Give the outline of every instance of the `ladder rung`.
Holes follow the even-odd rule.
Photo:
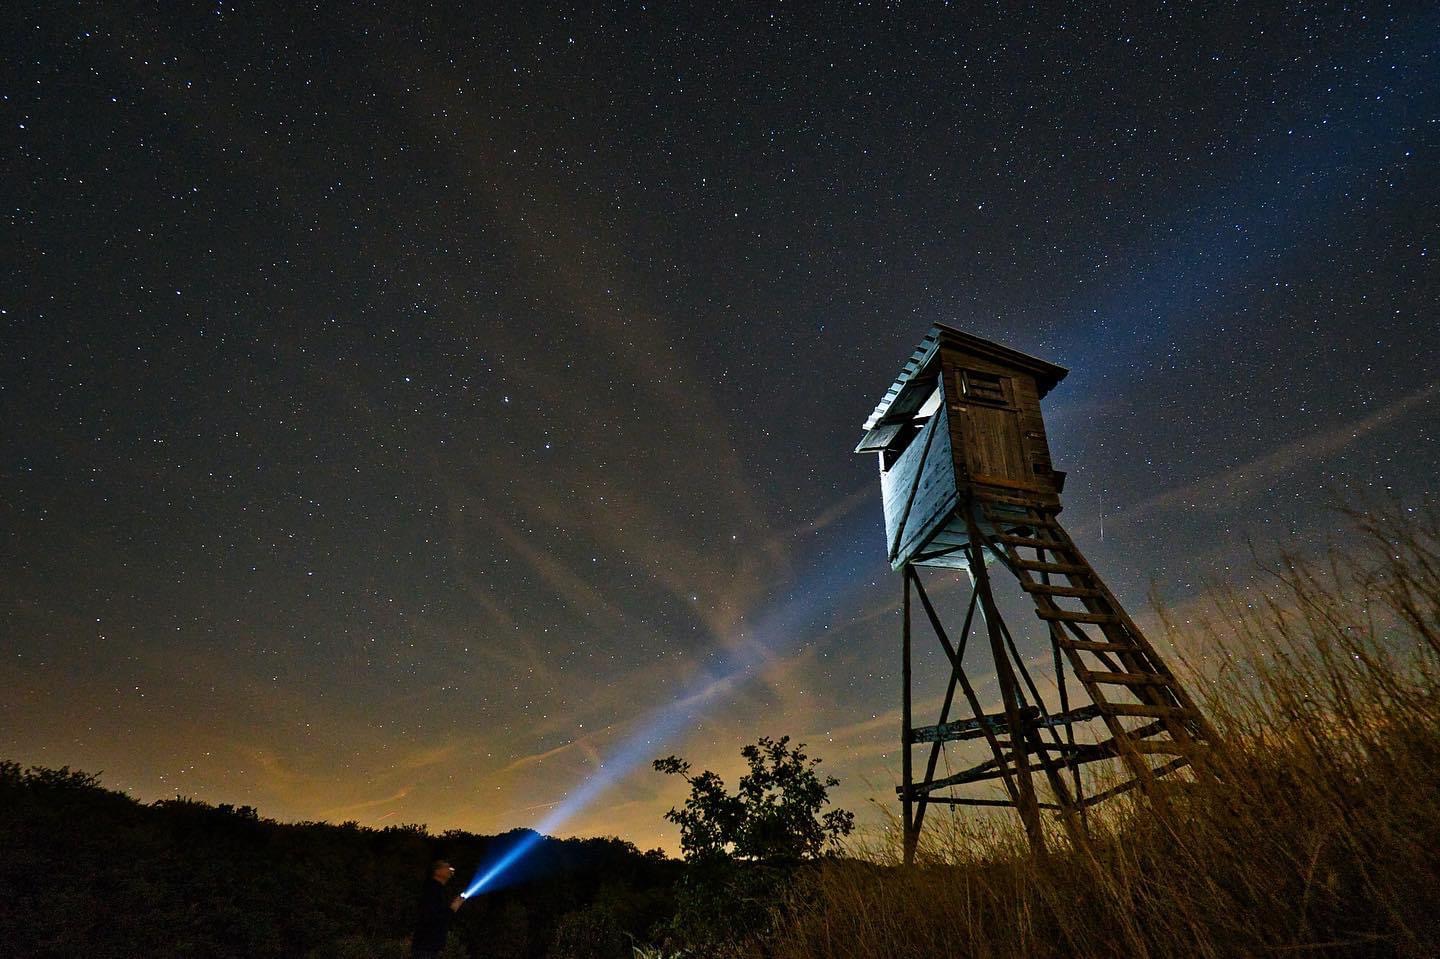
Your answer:
[[[1194,712],[1188,708],[1176,706],[1143,704],[1108,703],[1101,706],[1102,712],[1107,712],[1112,715],[1125,716],[1190,719],[1195,717]]]
[[[1095,794],[1089,795],[1078,801],[1077,805],[1083,808],[1091,806],[1142,785],[1139,781],[1133,779]],[[1191,764],[1189,757],[1180,757],[1150,769],[1150,775],[1155,780],[1154,785],[1161,788],[1172,783],[1160,782],[1161,778],[1186,766]]]
[[[976,500],[984,507],[993,507],[1001,504],[1023,509],[1030,510],[1042,508],[1033,498],[1019,495],[1008,495],[994,491],[988,491]]]
[[[1063,574],[1068,575],[1086,573],[1090,572],[1087,566],[1077,564],[1050,562],[1020,558],[1017,562],[1018,566],[1029,571]]]
[[[1041,516],[1032,515],[1022,516],[986,511],[985,516],[987,522],[997,527],[1030,527],[1048,529],[1059,529],[1059,524],[1052,519]]]
[[[1059,621],[1092,624],[1114,624],[1120,621],[1118,616],[1112,613],[1095,613],[1058,609],[1036,609],[1037,615],[1042,619],[1049,621]]]
[[[1060,646],[1065,649],[1082,650],[1098,652],[1125,653],[1132,653],[1139,652],[1138,647],[1122,644],[1118,644],[1100,641],[1082,640],[1074,639],[1067,636],[1060,636],[1056,639]]]
[[[1032,502],[1005,500],[989,501],[982,499],[978,503],[987,515],[1001,515],[1000,510],[1016,510],[1021,511],[1026,515],[1042,517],[1048,519],[1052,518],[1059,510],[1049,509]]]
[[[1049,540],[1043,540],[1025,536],[1006,534],[999,534],[993,537],[997,541],[1011,545],[1035,547],[1050,550],[1065,549],[1065,544]]]
[[[1189,745],[1183,745],[1172,740],[1164,739],[1156,739],[1152,740],[1133,740],[1132,745],[1136,752],[1148,754],[1157,754],[1187,756],[1192,755],[1194,751],[1193,747]]]
[[[1023,582],[1021,584],[1024,590],[1031,593],[1065,597],[1092,598],[1100,597],[1104,594],[1098,589],[1086,587],[1078,587],[1055,585],[1045,583]]]
[[[1076,671],[1082,681],[1087,680],[1102,683],[1132,686],[1142,685],[1167,686],[1172,683],[1171,678],[1165,675],[1153,673],[1119,672],[1083,670]]]
[[[1171,739],[1142,739],[1132,734],[1124,736],[1123,740],[1136,752],[1143,754],[1151,754],[1189,756],[1195,752],[1192,746],[1180,744]],[[1113,756],[1120,751],[1120,741],[1115,738],[1109,738],[1096,743],[1091,748],[1098,752]]]

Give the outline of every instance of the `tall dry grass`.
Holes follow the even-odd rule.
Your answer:
[[[1023,833],[1014,821],[942,816],[928,818],[917,868],[897,869],[894,842],[854,849],[859,860],[831,862],[813,874],[788,907],[766,951],[778,957],[1057,957],[1440,956],[1440,507],[1350,513],[1358,542],[1315,563],[1284,555],[1269,571],[1272,586],[1258,600],[1254,591],[1220,593],[1200,621],[1166,624],[1178,649],[1187,650],[1193,686],[1226,745],[1219,782],[1176,787],[1158,806],[1134,792],[1095,808],[1089,849],[1071,848],[1056,829],[1048,857],[1029,856]]]

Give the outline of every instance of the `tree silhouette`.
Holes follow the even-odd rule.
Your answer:
[[[740,751],[749,767],[732,795],[719,775],[709,770],[693,775],[691,764],[673,755],[653,762],[656,771],[682,777],[692,790],[683,807],[667,811],[665,818],[681,827],[681,848],[690,867],[678,890],[676,916],[671,929],[677,945],[713,955],[745,953],[749,941],[766,933],[785,890],[802,864],[837,850],[839,841],[853,830],[854,814],[840,809],[821,812],[829,802],[828,791],[839,783],[833,776],[821,777],[816,768],[822,761],[806,756],[804,743],[791,748],[788,735],[777,740],[763,737]]]
[[[409,954],[402,941],[412,930],[417,890],[434,858],[447,858],[466,876],[513,843],[513,837],[483,836],[456,830],[432,837],[423,825],[405,824],[377,830],[350,823],[282,823],[262,817],[254,807],[177,797],[147,804],[102,786],[95,775],[64,768],[28,767],[0,759],[0,955],[16,957],[190,955],[221,959],[401,957]],[[614,838],[560,840],[542,836],[508,888],[480,897],[457,915],[449,955],[474,954],[539,959],[553,941],[564,941],[575,955],[589,935],[594,956],[614,955],[617,938],[643,940],[673,912],[672,890],[683,865]]]
[[[687,860],[695,861],[723,855],[745,860],[776,864],[816,858],[853,830],[854,814],[839,809],[819,814],[828,801],[828,790],[840,782],[831,775],[822,779],[815,770],[822,760],[807,757],[804,743],[791,748],[788,735],[776,740],[765,737],[741,750],[750,770],[740,778],[736,795],[727,794],[722,778],[709,770],[691,776],[691,764],[674,756],[654,761],[656,771],[683,777],[692,789],[683,809],[671,809],[665,817],[681,827],[681,847]]]

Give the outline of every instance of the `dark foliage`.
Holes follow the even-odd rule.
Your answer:
[[[803,865],[832,852],[853,827],[854,814],[843,810],[821,812],[837,779],[818,775],[819,760],[805,755],[803,744],[790,748],[789,738],[763,738],[741,750],[749,768],[732,796],[719,776],[708,770],[692,776],[690,763],[673,756],[654,761],[655,770],[684,778],[692,790],[683,808],[670,810],[665,817],[680,826],[682,847],[689,867],[677,892],[676,913],[669,930],[670,945],[702,955],[742,954],[754,951],[771,926],[778,903],[788,897]]]
[[[704,861],[718,856],[780,865],[817,857],[853,830],[854,815],[844,810],[820,811],[828,802],[828,789],[839,784],[834,777],[821,778],[815,769],[821,761],[805,755],[803,743],[791,749],[788,736],[775,741],[765,736],[740,751],[750,769],[739,781],[736,795],[728,795],[722,778],[708,770],[692,776],[690,763],[673,756],[654,761],[656,771],[683,777],[692,789],[683,809],[671,809],[665,817],[681,827],[681,846],[688,861]]]
[[[92,958],[184,955],[220,957],[403,955],[420,884],[432,858],[447,857],[466,878],[477,864],[520,835],[488,837],[453,831],[437,837],[416,824],[377,829],[322,823],[285,824],[262,818],[251,807],[216,806],[181,798],[145,805],[100,785],[95,775],[0,762],[0,942],[7,957],[84,956]],[[466,904],[452,928],[462,953],[520,959],[550,954],[609,957],[628,955],[627,936],[643,937],[673,910],[671,891],[681,865],[617,839],[544,840],[530,852],[518,882]],[[591,947],[583,954],[574,943],[587,939]]]

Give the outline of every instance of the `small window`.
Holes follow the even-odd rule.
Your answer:
[[[890,446],[882,451],[882,471],[889,471],[906,451],[915,438],[923,431],[924,423],[912,421],[904,424],[902,428]]]
[[[926,421],[939,410],[943,400],[942,392],[938,382],[931,394],[915,413],[913,419],[917,421]]]
[[[1006,388],[1008,378],[998,374],[966,369],[959,371],[960,393],[965,400],[989,405],[1010,406]]]

